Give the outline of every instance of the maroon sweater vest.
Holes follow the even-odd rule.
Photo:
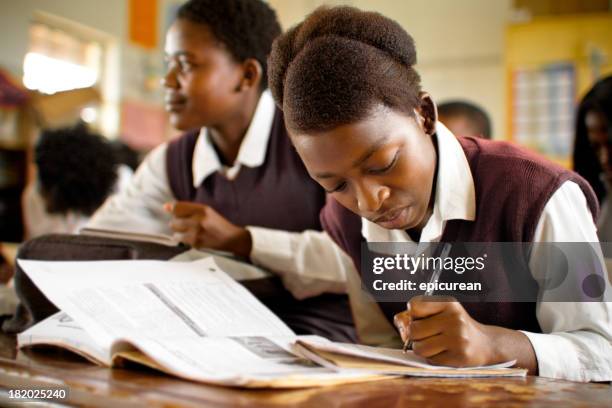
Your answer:
[[[248,225],[299,232],[309,229],[320,230],[319,214],[325,202],[325,192],[309,177],[286,132],[282,115],[277,109],[274,118],[264,163],[256,168],[243,166],[235,179],[230,180],[218,172],[211,173],[196,189],[193,185],[192,160],[198,135],[197,131],[188,133],[168,144],[166,161],[170,187],[177,200],[190,201],[209,205],[233,223],[240,225]],[[354,341],[356,337],[348,300],[346,295],[327,294],[298,301],[284,288],[278,278],[263,285],[245,285],[298,334],[317,334],[341,341]]]
[[[474,138],[457,137],[467,158],[475,182],[476,214],[475,221],[451,220],[447,222],[440,242],[532,242],[536,227],[544,207],[553,193],[566,181],[570,180],[577,183],[585,195],[594,220],[598,214],[597,199],[588,183],[575,173],[544,160],[528,150],[506,143]],[[536,316],[534,302],[471,302],[462,304],[470,315],[480,323],[496,325],[518,330],[541,332]],[[321,213],[321,220],[324,228],[345,252],[350,255],[357,269],[360,270],[362,237],[360,218],[331,199]],[[483,287],[494,287],[499,293],[512,294],[512,273],[530,274],[526,254],[516,261],[521,266],[511,271],[496,269],[487,273]],[[380,302],[379,305],[391,323],[395,313],[405,310],[405,302]],[[530,288],[520,288],[523,292],[527,290],[538,291],[537,282],[530,276],[520,276],[520,282],[529,282]]]

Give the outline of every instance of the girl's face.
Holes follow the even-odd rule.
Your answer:
[[[165,48],[167,64],[167,72],[164,79],[166,109],[170,114],[170,122],[176,129],[185,130],[215,125],[231,119],[241,103],[241,94],[238,90],[244,73],[241,66],[224,47],[213,36],[206,26],[178,18],[172,25],[167,34]]]
[[[430,130],[426,133],[421,115],[417,115],[417,119],[379,105],[365,119],[347,125],[343,125],[328,131],[307,134],[291,133],[293,142],[311,177],[316,181],[341,204],[355,213],[387,229],[403,229],[422,228],[429,217],[433,184],[437,161],[437,156]]]
[[[588,111],[585,116],[585,120],[589,141],[595,152],[598,158],[604,174],[608,181],[612,183],[612,141],[609,134],[609,124],[606,119],[605,115],[598,111]]]

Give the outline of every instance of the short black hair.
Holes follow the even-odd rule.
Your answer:
[[[589,140],[586,125],[586,116],[589,112],[594,111],[603,114],[606,119],[608,127],[608,138],[612,141],[612,76],[608,76],[598,81],[584,97],[579,105],[576,117],[576,129],[573,154],[573,166],[575,171],[588,181],[598,197],[601,203],[606,196],[607,192],[601,177],[603,170],[599,160]]]
[[[87,215],[91,215],[104,201],[111,194],[117,179],[117,161],[115,152],[109,141],[101,135],[90,132],[85,125],[78,125],[73,127],[50,130],[44,130],[41,134],[35,148],[35,160],[40,191],[45,201],[47,212],[62,214],[72,211]]]
[[[139,152],[135,150],[125,143],[120,140],[115,140],[110,143],[113,149],[119,165],[123,164],[129,167],[132,171],[136,171],[141,162],[141,158]]]
[[[416,52],[413,39],[398,23],[375,12],[364,12],[352,7],[329,7],[320,7],[299,24],[277,39],[274,43],[269,60],[269,75],[270,88],[277,104],[283,110],[288,128],[297,131],[322,131],[363,119],[377,103],[414,116],[414,109],[420,106],[420,77],[413,67],[416,63]]]
[[[468,120],[477,133],[469,136],[482,136],[487,139],[491,139],[491,123],[488,115],[483,109],[474,103],[463,100],[454,100],[442,103],[438,105],[438,112],[440,116],[453,117],[463,117]]]
[[[261,0],[189,0],[178,9],[177,18],[204,25],[210,29],[215,38],[225,45],[232,56],[240,62],[250,58],[256,59],[261,65],[263,70],[261,86],[264,90],[267,86],[267,60],[274,40],[281,32],[281,28],[274,10]]]

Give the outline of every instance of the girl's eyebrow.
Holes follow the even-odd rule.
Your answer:
[[[353,162],[352,169],[359,166],[366,161],[375,153],[379,150],[384,143],[386,143],[389,138],[388,136],[383,136],[368,148],[366,152]],[[322,179],[335,177],[334,173],[323,172],[325,173],[319,173],[314,176],[317,178]]]

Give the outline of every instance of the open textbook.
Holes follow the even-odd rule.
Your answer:
[[[250,387],[307,387],[378,379],[400,374],[468,377],[472,376],[525,375],[525,370],[495,367],[481,367],[467,370],[445,369],[428,365],[411,354],[404,357],[402,365],[383,361],[389,350],[333,343],[318,336],[297,336],[249,292],[220,269],[211,257],[191,262],[133,261],[56,262],[18,260],[22,268],[47,297],[62,311],[27,330],[18,337],[19,347],[47,344],[66,348],[82,355],[96,363],[109,366],[130,360],[185,379],[223,385]],[[415,368],[410,372],[400,372],[406,368]]]

